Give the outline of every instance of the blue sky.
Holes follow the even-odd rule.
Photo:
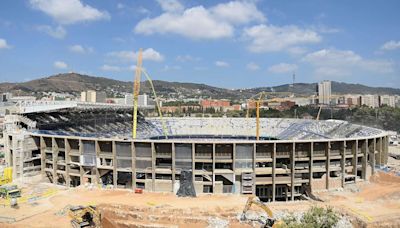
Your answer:
[[[320,0],[217,1],[206,0],[202,1],[154,0],[139,1],[127,0],[1,0],[0,5],[0,82],[10,82],[25,81],[70,71],[128,81],[133,79],[136,51],[142,47],[144,51],[144,66],[153,79],[172,81],[204,83],[229,88],[243,88],[291,83],[293,71],[296,73],[296,82],[314,82],[326,79],[375,86],[386,86],[400,88],[400,0],[375,1],[355,0],[351,1],[341,0],[330,1]]]

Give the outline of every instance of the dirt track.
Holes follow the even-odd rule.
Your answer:
[[[93,204],[98,205],[105,218],[103,222],[104,227],[206,227],[211,224],[229,222],[230,227],[243,227],[247,226],[238,222],[237,217],[241,212],[247,199],[245,196],[229,195],[202,195],[196,198],[179,198],[169,193],[150,193],[138,194],[125,190],[114,190],[86,189],[82,187],[68,190],[61,190],[51,198],[41,199],[31,203],[21,204],[19,209],[0,208],[1,216],[13,218],[19,221],[11,224],[0,223],[0,227],[70,227],[69,219],[66,213],[68,205],[86,205]],[[400,227],[396,222],[400,220],[400,178],[384,173],[380,173],[371,178],[371,183],[361,183],[356,192],[346,191],[326,192],[319,195],[327,201],[320,203],[304,201],[270,203],[269,205],[274,212],[307,210],[311,206],[317,204],[321,206],[328,205],[332,206],[339,211],[357,218],[352,220],[361,226],[367,224],[371,227],[379,227],[385,225],[389,227]]]

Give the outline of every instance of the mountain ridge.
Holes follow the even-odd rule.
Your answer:
[[[15,83],[0,83],[0,92],[12,92],[20,94],[35,94],[45,92],[64,92],[76,94],[82,91],[91,90],[105,91],[109,95],[122,95],[126,93],[132,92],[132,82],[121,81],[104,77],[100,77],[85,75],[74,73],[63,73],[25,82]],[[183,97],[205,97],[233,99],[248,98],[262,91],[289,92],[293,92],[298,95],[302,95],[307,96],[315,94],[317,83],[296,83],[293,88],[288,84],[269,87],[259,87],[243,89],[232,89],[222,88],[201,83],[179,82],[173,82],[158,80],[153,81],[156,93],[162,96]],[[332,94],[379,94],[400,95],[400,89],[384,87],[372,87],[363,85],[332,81]],[[141,84],[141,91],[147,93],[152,93],[149,83],[144,80]]]

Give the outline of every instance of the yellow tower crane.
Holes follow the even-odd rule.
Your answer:
[[[256,103],[256,139],[259,140],[260,134],[260,103],[263,102],[266,94],[266,92],[261,92],[253,96],[248,100],[251,101],[255,101]],[[249,107],[247,107],[247,113],[246,118],[249,118]],[[254,99],[256,96],[260,96],[256,100]]]
[[[132,138],[136,140],[137,134],[137,128],[138,106],[138,99],[140,91],[141,72],[142,74],[143,72],[145,76],[150,84],[152,90],[154,95],[158,111],[162,124],[164,136],[167,138],[168,137],[166,124],[164,119],[163,119],[160,105],[154,86],[150,77],[147,72],[143,69],[142,68],[142,49],[140,49],[138,53],[137,61],[137,65],[135,71],[134,85],[133,92],[133,107],[134,105],[133,113],[132,134]]]
[[[132,138],[135,139],[136,139],[137,133],[137,127],[138,107],[138,98],[140,90],[141,72],[142,72],[141,67],[142,69],[142,49],[140,49],[138,53],[137,59],[137,63],[135,71],[134,85],[133,92],[133,115],[132,134]]]

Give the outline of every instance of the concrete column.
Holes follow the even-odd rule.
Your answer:
[[[254,143],[253,146],[253,173],[253,195],[256,195],[256,155],[257,143]]]
[[[295,144],[293,141],[291,155],[290,154],[291,163],[291,200],[294,201],[295,187],[295,156]]]
[[[330,186],[330,157],[331,143],[332,142],[328,141],[326,147],[326,189],[329,190]]]
[[[192,178],[195,183],[195,143],[192,143]]]
[[[237,193],[236,184],[236,167],[235,163],[236,159],[236,143],[233,143],[232,154],[233,152],[232,157],[232,162],[233,178],[233,193]],[[239,188],[239,192],[241,191]]]
[[[136,153],[135,146],[134,142],[131,142],[132,160],[132,189],[135,190],[136,188]]]
[[[276,143],[273,143],[273,151],[272,158],[273,162],[272,169],[272,199],[273,203],[275,201],[276,191],[276,182],[275,184],[276,176]]]
[[[342,173],[341,184],[344,189],[345,182],[345,178],[346,172],[345,168],[346,154],[346,147],[347,149],[346,141],[343,141],[343,143],[341,153],[341,169]]]
[[[367,180],[367,159],[368,153],[367,155],[368,147],[368,139],[365,139],[362,145],[362,151],[363,155],[362,164],[362,179]]]
[[[70,185],[70,154],[69,156],[70,150],[70,146],[67,138],[64,138],[65,148],[65,155],[66,171],[66,185],[69,189]]]
[[[371,158],[371,162],[372,176],[375,172],[375,166],[376,160],[375,160],[376,144],[376,138],[374,138],[373,141],[373,149],[372,154],[370,154]]]
[[[115,141],[112,141],[112,147],[113,163],[113,184],[114,188],[117,188],[117,180],[118,176],[117,171],[117,166],[116,149],[116,145]]]
[[[310,151],[309,168],[309,183],[311,191],[312,191],[313,187],[312,185],[313,179],[313,160],[314,154],[313,156],[314,150],[314,144],[312,141],[310,147]]]
[[[58,175],[57,173],[57,169],[58,153],[58,146],[54,137],[52,137],[52,150],[53,158],[52,162],[53,166],[53,183],[56,184],[57,184]]]
[[[155,191],[155,176],[156,160],[155,147],[154,142],[151,142],[152,159],[152,191]]]
[[[80,180],[82,186],[83,184],[84,179],[83,177],[84,173],[82,165],[81,160],[80,160],[83,153],[83,146],[82,139],[79,139],[79,145],[78,143],[79,149],[79,164],[80,162],[79,166]]]
[[[378,138],[378,144],[377,142],[378,146],[377,144],[378,154],[378,165],[382,165],[383,164],[382,161],[382,147],[383,149],[382,142],[382,138],[380,138],[382,137]]]
[[[175,145],[174,141],[171,145],[172,149],[172,173],[171,171],[172,175],[172,191],[171,189],[172,193],[174,191],[175,179],[176,167],[175,162],[176,158],[175,160],[176,157],[175,152]]]
[[[232,154],[232,169],[235,174],[236,166],[235,168],[236,153],[236,143],[233,143]],[[235,184],[235,179],[234,182],[233,184]],[[236,175],[233,176],[236,177]]]
[[[388,161],[388,155],[389,151],[388,150],[389,142],[389,138],[390,137],[386,136],[383,138],[385,139],[384,142],[384,155],[383,159],[384,165],[386,165]]]
[[[97,167],[97,160],[101,157],[99,156],[100,154],[100,149],[99,145],[98,140],[95,140],[95,147],[96,159],[95,174],[95,178],[94,182],[98,187],[99,183],[100,175],[99,171]]]
[[[357,181],[357,173],[358,157],[357,158],[358,150],[358,140],[356,140],[355,143],[352,148],[353,156],[353,175],[355,175],[355,184]]]
[[[41,174],[43,178],[45,175],[45,166],[46,168],[45,162],[46,158],[45,153],[45,144],[44,140],[42,136],[40,136],[40,143],[41,159]],[[8,142],[8,137],[7,140]],[[11,145],[10,146],[11,148]]]
[[[213,170],[212,175],[212,179],[213,193],[215,192],[215,188],[214,190],[215,186],[215,148],[216,146],[214,142],[212,145],[213,150],[212,148],[212,172]]]

